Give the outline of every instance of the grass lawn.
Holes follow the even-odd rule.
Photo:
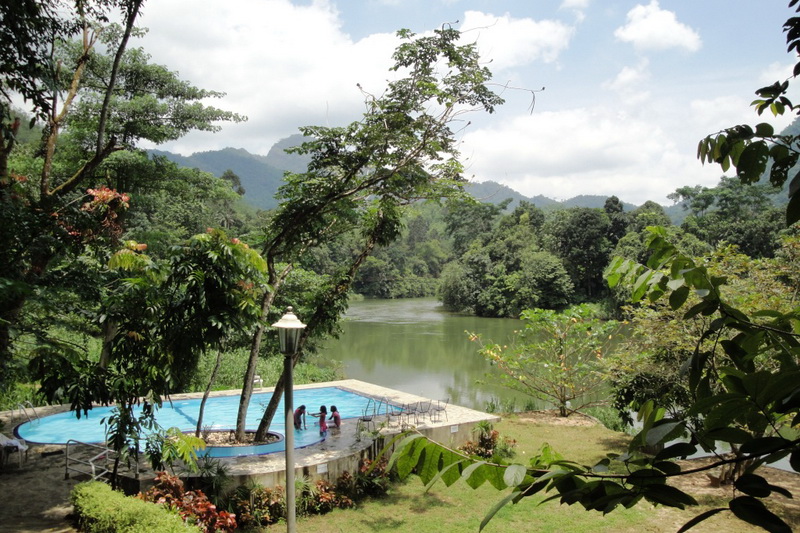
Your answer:
[[[477,531],[486,512],[508,492],[497,492],[488,483],[476,490],[460,481],[448,488],[439,483],[426,493],[420,480],[412,475],[407,482],[393,485],[387,497],[363,502],[354,510],[337,510],[329,514],[298,519],[298,530],[305,533],[406,531],[423,533]],[[505,506],[483,530],[489,533],[534,531],[541,532],[657,532],[676,531],[687,521],[704,510],[723,505],[721,498],[703,497],[701,506],[683,511],[653,506],[644,501],[632,509],[621,509],[605,516],[596,512],[588,512],[579,506],[567,507],[553,501],[538,506],[543,497],[527,498],[516,505]],[[628,440],[628,435],[613,432],[601,426],[566,426],[532,422],[519,415],[510,415],[495,426],[501,435],[515,439],[518,443],[516,461],[527,463],[526,457],[538,451],[545,441],[564,456],[591,465],[609,453],[623,451]],[[704,532],[717,531],[732,532],[764,531],[740,522],[729,513],[721,513],[691,531]],[[277,531],[285,529],[285,525],[279,524],[267,529]]]

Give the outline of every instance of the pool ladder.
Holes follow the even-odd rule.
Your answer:
[[[34,407],[30,401],[26,401],[21,403],[18,403],[17,408],[15,411],[18,410],[20,415],[24,415],[29,423],[39,419],[39,417]],[[33,414],[33,419],[30,415],[27,408],[29,407]]]

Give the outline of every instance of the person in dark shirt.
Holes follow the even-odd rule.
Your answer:
[[[302,429],[306,429],[305,424],[306,405],[300,405],[294,412],[294,427],[298,430]]]

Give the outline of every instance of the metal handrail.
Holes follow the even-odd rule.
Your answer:
[[[30,424],[34,420],[38,420],[40,418],[36,412],[35,408],[30,401],[25,401],[17,404],[17,408],[20,412],[20,414],[24,414]],[[34,417],[32,420],[27,410],[26,406],[30,407],[33,413]]]
[[[104,476],[111,472],[108,462],[114,460],[116,453],[114,450],[103,445],[93,444],[70,439],[66,444],[65,475],[65,479],[69,479],[70,471],[82,474],[88,475],[94,480]],[[99,450],[97,454],[88,459],[88,460],[74,457],[70,458],[70,450],[73,445],[78,445]],[[76,464],[85,465],[84,467],[76,466]]]

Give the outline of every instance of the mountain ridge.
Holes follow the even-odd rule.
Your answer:
[[[163,156],[177,164],[209,172],[219,177],[227,170],[231,170],[238,175],[245,190],[244,199],[256,207],[264,210],[276,208],[278,203],[274,196],[283,181],[284,172],[304,173],[309,159],[297,154],[286,154],[285,149],[297,146],[306,140],[302,135],[296,134],[280,140],[272,147],[266,156],[253,154],[242,148],[227,147],[220,150],[197,152],[187,156],[159,150],[151,150],[147,153],[159,156]],[[608,196],[598,195],[581,195],[562,201],[555,200],[540,194],[532,197],[526,196],[510,187],[491,180],[479,182],[468,182],[465,187],[478,201],[497,204],[510,198],[509,208],[514,208],[521,201],[526,201],[544,209],[553,209],[573,207],[602,207]],[[634,209],[638,206],[622,201],[626,211]],[[669,214],[670,207],[664,207]]]

